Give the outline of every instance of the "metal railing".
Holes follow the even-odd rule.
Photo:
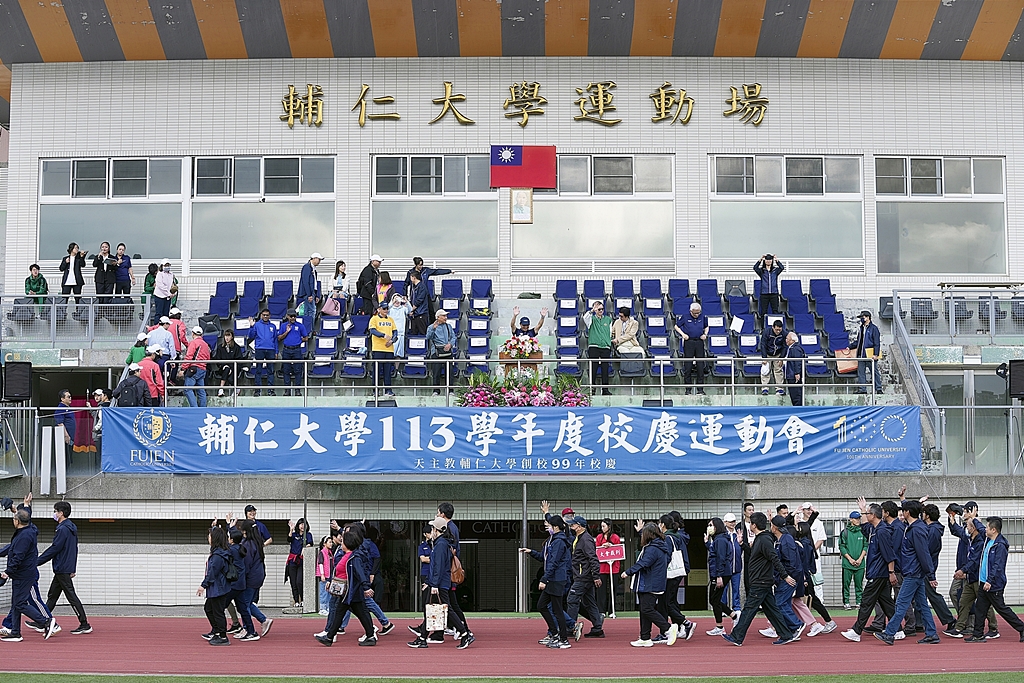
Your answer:
[[[147,327],[150,295],[130,297],[131,303],[110,303],[111,296],[51,296],[41,297],[4,297],[0,302],[0,343],[43,345],[53,348],[91,348],[98,342],[122,343],[133,338]]]
[[[926,431],[930,430],[935,450],[944,453],[944,429],[942,415],[936,402],[930,385],[919,361],[910,336],[904,324],[902,315],[895,313],[900,310],[898,304],[900,300],[898,293],[894,291],[894,312],[892,324],[894,340],[894,347],[907,373],[905,379],[911,386],[916,395],[926,423]]]
[[[900,320],[908,330],[908,335],[918,343],[979,344],[1018,343],[1024,335],[1024,286],[1006,283],[987,286],[943,286],[938,292],[934,289],[902,289],[893,291],[893,321]]]

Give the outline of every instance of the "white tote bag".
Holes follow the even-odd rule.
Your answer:
[[[674,537],[668,536],[672,543],[673,549],[667,571],[667,578],[676,578],[686,576],[685,563],[681,549],[676,546],[676,541]]]
[[[427,604],[425,609],[426,615],[426,629],[428,632],[443,631],[447,628],[447,617],[449,605],[432,602]]]

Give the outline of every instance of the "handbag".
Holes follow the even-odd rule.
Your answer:
[[[456,554],[454,548],[451,550],[452,554],[452,559],[450,573],[450,578],[453,585],[460,585],[465,579],[465,572],[460,560]]]
[[[675,544],[676,542],[673,538],[672,542],[673,546],[673,550],[667,570],[667,578],[676,578],[686,576],[685,563],[682,552]]]
[[[432,593],[431,600],[425,607],[425,624],[427,632],[444,631],[447,626],[447,617],[449,605],[432,601],[438,597]]]
[[[321,314],[327,316],[335,316],[339,315],[341,309],[339,300],[335,298],[328,298],[324,303],[321,310]]]
[[[342,598],[346,595],[348,588],[348,582],[349,581],[333,577],[327,585],[327,591],[330,595]]]
[[[848,348],[846,349],[839,349],[835,351],[836,363],[837,372],[841,374],[848,374],[857,372],[858,363],[855,359],[856,349]]]

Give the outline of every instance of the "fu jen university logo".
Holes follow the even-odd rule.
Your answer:
[[[157,467],[174,465],[174,451],[161,448],[171,436],[172,430],[172,423],[170,417],[165,412],[156,410],[148,410],[139,412],[133,423],[133,432],[136,439],[141,448],[131,450],[130,457],[130,463],[132,467]]]

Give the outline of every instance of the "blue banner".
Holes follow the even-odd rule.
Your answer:
[[[104,410],[102,471],[119,473],[402,474],[541,475],[561,472],[591,476],[626,474],[727,474],[916,471],[921,469],[920,410],[916,406],[812,408],[752,407],[621,408],[314,408],[218,409],[188,408],[116,408]]]

